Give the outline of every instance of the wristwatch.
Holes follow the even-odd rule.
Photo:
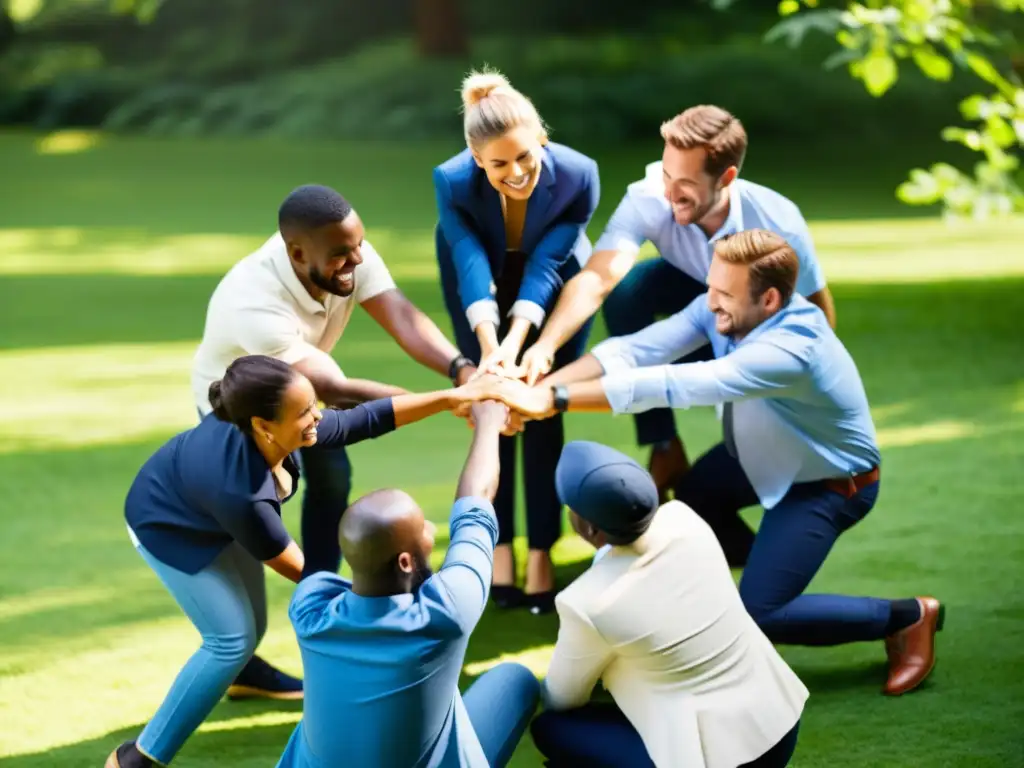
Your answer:
[[[568,410],[569,402],[569,396],[568,387],[564,385],[556,385],[552,387],[553,395],[553,406],[557,412],[562,413]]]
[[[473,365],[473,361],[461,354],[452,360],[449,366],[448,375],[451,381],[457,384],[458,375],[462,368]]]

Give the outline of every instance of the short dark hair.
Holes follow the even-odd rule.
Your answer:
[[[219,420],[232,423],[245,434],[252,434],[251,419],[255,417],[273,421],[278,417],[284,393],[296,376],[295,370],[283,361],[265,355],[250,355],[238,358],[229,365],[222,379],[211,383],[208,390],[208,397],[214,414]]]
[[[279,229],[299,229],[307,231],[344,220],[352,211],[352,205],[339,193],[330,187],[319,185],[303,185],[293,190],[285,199],[279,208],[278,219]]]
[[[661,134],[665,142],[678,149],[704,148],[706,152],[705,170],[711,177],[718,178],[733,165],[740,171],[747,151],[747,136],[741,121],[723,108],[712,105],[698,105],[684,111],[661,126]]]
[[[794,293],[799,272],[799,261],[794,250],[781,235],[767,230],[751,229],[725,236],[716,242],[713,255],[729,263],[749,266],[751,298],[756,301],[769,288],[774,287],[780,292],[782,304],[786,304]]]

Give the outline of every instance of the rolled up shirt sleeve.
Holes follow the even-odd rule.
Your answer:
[[[807,364],[800,356],[769,342],[755,342],[740,347],[724,357],[711,361],[672,365],[662,365],[623,371],[607,375],[601,378],[602,388],[614,413],[638,413],[660,407],[687,408],[692,406],[711,405],[754,397],[781,396],[798,385],[808,370]]]

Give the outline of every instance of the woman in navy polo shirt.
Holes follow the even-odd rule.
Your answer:
[[[207,716],[254,653],[266,627],[264,563],[289,580],[299,582],[304,564],[303,554],[281,521],[281,505],[294,495],[300,473],[295,458],[298,448],[316,445],[328,448],[377,437],[404,425],[484,398],[488,382],[481,379],[455,389],[375,400],[344,411],[320,411],[312,384],[287,364],[271,357],[252,355],[234,360],[222,380],[211,384],[209,394],[213,412],[197,426],[172,438],[142,466],[126,498],[125,515],[133,543],[201,634],[203,643],[178,675],[160,708],[136,741],[125,742],[107,758],[106,768],[132,768],[169,763],[191,734]]]

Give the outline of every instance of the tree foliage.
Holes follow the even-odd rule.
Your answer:
[[[910,63],[931,79],[943,82],[951,80],[956,66],[974,74],[986,90],[970,95],[960,103],[960,111],[968,126],[949,126],[942,131],[943,140],[959,143],[980,155],[970,175],[944,162],[913,170],[895,192],[901,201],[913,205],[942,204],[945,215],[981,218],[1024,211],[1024,193],[1016,180],[1020,169],[1019,153],[1024,143],[1024,88],[1005,54],[1011,41],[1004,22],[1014,14],[1024,13],[1024,0],[870,0],[846,3],[844,10],[820,8],[818,0],[782,0],[777,8],[783,19],[767,32],[766,41],[784,39],[797,46],[809,31],[823,31],[834,35],[840,47],[825,66],[844,66],[873,96],[882,97],[898,82],[900,63]]]

